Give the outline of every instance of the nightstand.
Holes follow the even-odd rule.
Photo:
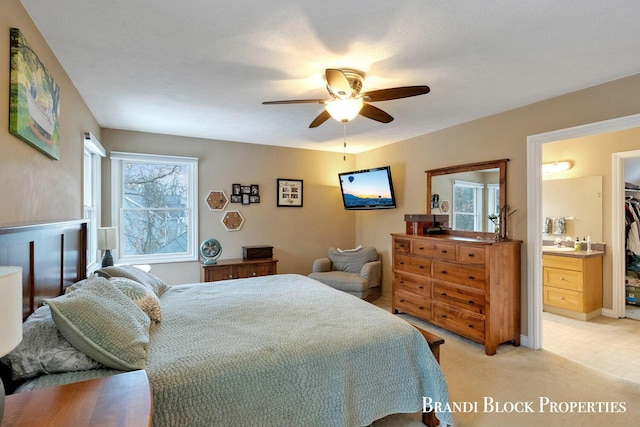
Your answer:
[[[13,394],[6,397],[5,413],[2,422],[2,427],[15,426],[57,426],[64,427],[73,425],[106,427],[113,426],[151,426],[153,408],[150,385],[145,371],[139,370],[102,378],[22,393]]]

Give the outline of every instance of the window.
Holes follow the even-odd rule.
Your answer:
[[[455,180],[453,187],[453,228],[457,230],[476,231],[482,231],[481,215],[482,216],[483,185],[478,183]]]
[[[128,262],[143,263],[190,261],[197,260],[197,174],[198,158],[111,152],[112,170],[112,217],[116,219],[118,230],[118,243],[117,254],[118,262]]]
[[[87,227],[87,271],[92,271],[97,268],[99,258],[96,241],[96,230],[100,225],[101,221],[100,217],[101,193],[101,157],[105,157],[105,150],[91,132],[84,132],[84,139],[83,183],[83,204],[84,208],[83,217],[88,220]]]

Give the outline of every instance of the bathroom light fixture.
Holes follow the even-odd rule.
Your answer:
[[[561,161],[556,161],[542,164],[542,173],[554,173],[563,172],[568,170],[572,168],[572,162],[568,160]]]

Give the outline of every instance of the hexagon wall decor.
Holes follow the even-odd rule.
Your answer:
[[[205,200],[208,206],[211,211],[218,211],[224,209],[228,203],[228,199],[224,191],[220,190],[211,190]]]
[[[244,222],[244,218],[239,211],[235,210],[231,210],[226,212],[222,219],[223,224],[228,231],[238,231],[242,226]]]

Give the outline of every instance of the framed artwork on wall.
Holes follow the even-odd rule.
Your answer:
[[[60,103],[60,88],[32,48],[29,45],[19,29],[14,28],[10,29],[10,89],[9,132],[26,142],[53,159],[59,160],[60,152],[60,128],[59,123]]]
[[[278,191],[277,196],[277,207],[303,207],[303,180],[289,179],[277,179],[277,187]]]

